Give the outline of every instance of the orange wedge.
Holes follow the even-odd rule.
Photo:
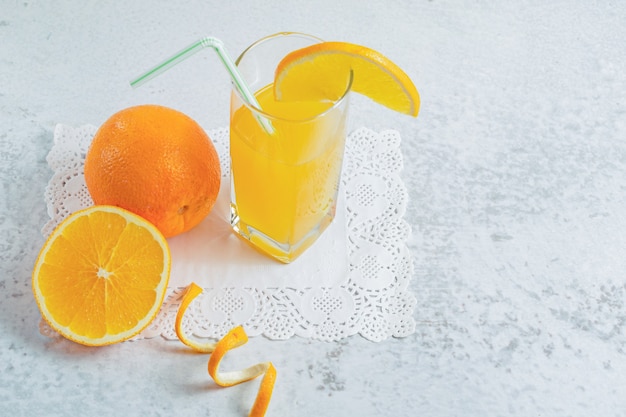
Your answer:
[[[417,89],[407,74],[393,62],[378,52],[363,46],[342,42],[322,42],[291,52],[281,61],[276,70],[274,84],[274,94],[278,101],[316,101],[327,100],[336,101],[344,94],[348,85],[351,69],[353,77],[351,90],[362,94],[391,109],[407,115],[417,116],[421,104]]]
[[[184,333],[183,322],[185,313],[192,301],[202,292],[202,288],[192,282],[186,289],[180,304],[175,323],[175,330],[180,340],[186,345],[198,352],[205,353],[212,352],[208,364],[208,372],[217,385],[227,387],[243,383],[264,374],[254,403],[248,417],[263,417],[267,410],[273,391],[276,375],[276,370],[271,362],[260,363],[241,370],[223,372],[219,371],[220,363],[227,352],[246,343],[249,339],[242,326],[238,326],[232,329],[221,339],[216,343],[201,343],[192,339]]]
[[[45,321],[62,336],[81,344],[92,346],[106,345],[129,339],[147,327],[157,314],[162,304],[169,278],[171,259],[167,242],[158,229],[146,220],[121,208],[108,206],[94,206],[72,214],[55,229],[42,248],[36,261],[32,276],[32,286],[35,299]]]

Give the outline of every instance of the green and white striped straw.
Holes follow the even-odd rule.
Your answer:
[[[214,37],[205,37],[190,45],[133,80],[130,83],[133,88],[136,88],[159,75],[203,49],[209,47],[215,50],[230,75],[235,86],[244,99],[255,108],[261,109],[260,105],[241,76],[236,66],[226,51],[222,41]],[[270,122],[265,118],[259,116],[258,120],[267,133],[272,134],[274,130]]]

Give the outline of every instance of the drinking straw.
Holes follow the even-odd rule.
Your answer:
[[[241,76],[236,66],[226,51],[222,41],[214,37],[205,37],[188,46],[177,53],[131,81],[130,84],[134,89],[159,75],[203,49],[209,47],[215,50],[219,58],[226,68],[236,88],[247,102],[258,109],[261,109],[260,105]],[[261,117],[257,117],[262,126],[270,135],[274,130],[269,121]]]

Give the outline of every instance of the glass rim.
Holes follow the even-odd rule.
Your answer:
[[[331,101],[332,105],[323,111],[310,117],[299,119],[293,119],[281,117],[268,113],[248,102],[239,92],[231,81],[232,89],[244,105],[252,111],[270,120],[277,120],[289,122],[297,122],[302,123],[312,121],[321,117],[341,106],[346,100],[351,90],[354,76],[352,68],[349,73],[345,91],[341,95],[337,100]],[[235,62],[236,67],[248,52],[258,46],[268,41],[281,37],[292,36],[306,38],[313,40],[317,43],[324,42],[322,39],[315,36],[299,32],[279,32],[259,39],[247,47],[238,57]]]

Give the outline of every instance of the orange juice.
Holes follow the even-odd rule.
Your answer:
[[[231,222],[236,232],[263,251],[284,262],[290,262],[315,241],[332,220],[334,216],[345,141],[347,100],[339,103],[325,102],[279,102],[274,99],[272,88],[270,84],[255,94],[263,113],[245,104],[234,93],[231,102],[230,145],[231,167]],[[259,117],[265,118],[271,124],[271,132],[259,122]]]

